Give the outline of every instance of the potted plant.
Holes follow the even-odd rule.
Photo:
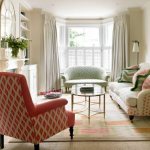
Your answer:
[[[12,53],[11,51],[12,55],[12,57],[17,57],[19,52],[19,50],[23,50],[22,51],[27,48],[28,44],[28,41],[23,39],[17,38],[13,37],[15,36],[10,35],[10,36],[3,38],[2,37],[1,43],[7,42],[8,43],[8,47],[12,49]]]

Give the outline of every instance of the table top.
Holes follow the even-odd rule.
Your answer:
[[[71,94],[73,95],[82,96],[86,96],[84,97],[88,96],[86,97],[91,96],[98,96],[106,94],[105,93],[105,89],[100,86],[101,85],[93,84],[75,84],[77,85],[73,85],[71,90]],[[86,90],[88,91],[84,90],[81,90],[82,88],[86,87],[84,88],[89,87],[94,89],[92,90]]]

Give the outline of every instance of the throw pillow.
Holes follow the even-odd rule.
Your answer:
[[[132,82],[134,86],[136,81],[137,80],[137,76],[140,75],[144,75],[148,73],[149,71],[149,69],[145,69],[143,70],[138,70],[134,75],[132,79]]]
[[[144,82],[142,86],[142,90],[146,89],[150,89],[150,74],[144,81]]]
[[[141,70],[137,72],[138,73],[134,73],[136,74],[132,77],[136,79],[134,79],[135,81],[135,83],[133,83],[134,87],[130,89],[132,90],[130,91],[141,91],[142,90],[142,86],[144,82],[144,81],[150,74],[150,70],[143,70],[141,71]]]
[[[132,83],[132,79],[133,75],[137,72],[137,69],[124,69],[124,71],[123,69],[119,80],[117,81],[120,82],[125,82]]]
[[[129,69],[137,69],[138,71],[139,67],[138,65],[133,65],[126,68]]]

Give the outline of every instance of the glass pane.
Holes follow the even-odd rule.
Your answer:
[[[92,50],[88,49],[89,50],[86,50],[85,58],[86,56],[85,61],[87,66],[92,66],[93,62],[93,60],[92,53],[93,55]]]
[[[94,66],[100,67],[101,65],[101,53],[100,49],[96,49],[98,50],[94,50]]]
[[[84,64],[84,50],[83,49],[79,49],[78,51],[77,49],[77,65],[79,66],[83,66]]]
[[[68,47],[95,47],[100,46],[99,39],[99,28],[93,27],[69,27],[68,30]]]
[[[76,61],[75,57],[76,59],[75,50],[69,50],[68,53],[68,66],[70,67],[71,66],[75,66],[75,59]]]
[[[113,23],[106,23],[104,24],[103,25],[103,46],[106,47],[111,47],[112,45],[112,33],[113,27]]]

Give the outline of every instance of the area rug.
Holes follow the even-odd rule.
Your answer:
[[[91,115],[90,120],[87,116],[87,110],[86,110],[81,113],[76,114],[75,124],[74,129],[74,142],[79,141],[134,141],[138,140],[143,141],[150,140],[150,117],[135,117],[133,123],[131,123],[128,117],[123,110],[118,107],[110,98],[109,95],[106,95],[106,115],[104,119],[104,113],[97,114],[96,113],[91,111]],[[69,141],[70,143],[69,130],[67,129],[46,140],[45,142],[65,142]],[[91,109],[102,111],[103,111],[103,101],[101,98],[101,104],[99,109],[99,104],[94,103],[98,101],[98,97],[93,97],[92,102],[94,102],[93,105],[91,103]],[[75,101],[78,102],[83,101],[84,106],[82,105],[74,105],[74,110],[78,112],[84,108],[86,103],[84,98],[79,97],[75,97]],[[65,109],[70,109],[70,106],[71,96],[68,94],[62,96],[68,99],[68,104]],[[14,139],[9,139],[11,143],[15,142],[19,142],[18,140]]]

